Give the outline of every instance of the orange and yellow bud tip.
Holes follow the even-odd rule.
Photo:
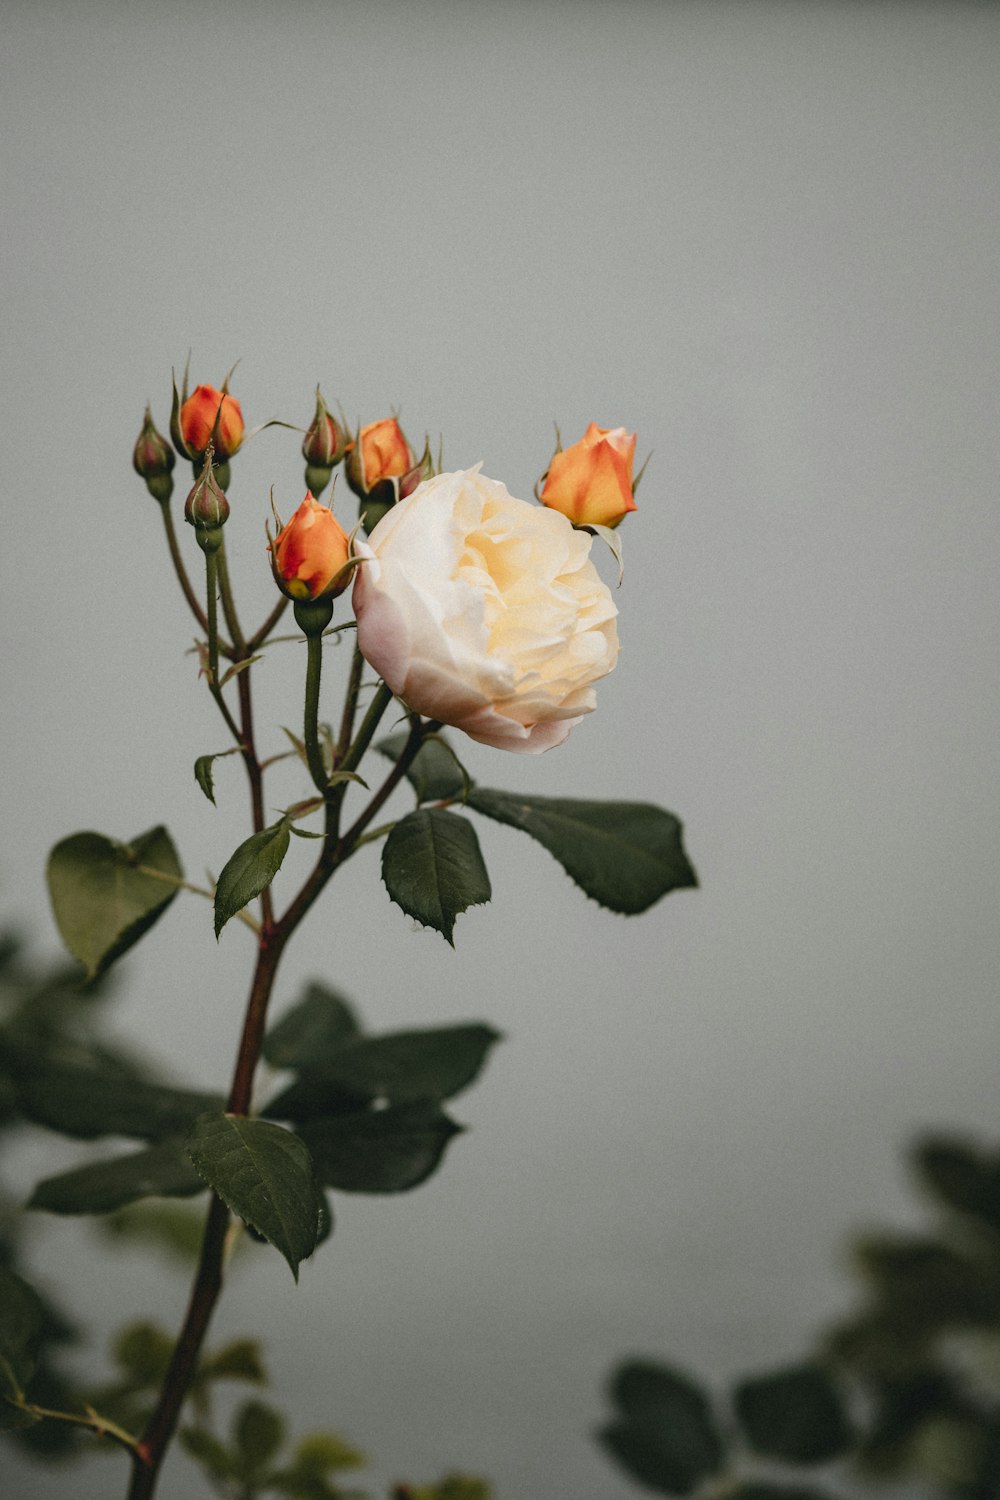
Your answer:
[[[348,574],[337,580],[351,557],[349,538],[331,511],[315,500],[311,492],[307,492],[304,500],[290,520],[270,543],[272,569],[279,588],[293,600],[330,598],[344,591],[350,581]]]
[[[542,503],[565,514],[575,525],[616,527],[628,512],[635,510],[633,471],[636,435],[628,433],[625,428],[603,429],[591,422],[581,440],[553,456],[540,493]]]

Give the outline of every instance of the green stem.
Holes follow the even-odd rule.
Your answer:
[[[329,779],[319,738],[318,717],[323,645],[321,635],[309,635],[307,639],[307,661],[304,720],[304,742],[309,770],[316,788],[321,794],[325,794]]]
[[[46,1408],[37,1404],[20,1400],[12,1403],[16,1408],[37,1418],[55,1420],[89,1429],[98,1437],[106,1436],[134,1453],[139,1447],[138,1439],[117,1424],[103,1417],[92,1408],[87,1408],[87,1414],[83,1415]]]
[[[380,681],[354,741],[345,755],[338,769],[352,771],[356,768],[369,746],[380,721],[393,696],[391,691],[384,682]]]
[[[218,579],[224,614],[237,656],[241,658],[247,654],[245,641],[239,623],[229,577],[224,540],[218,550]]]
[[[169,553],[179,584],[190,609],[203,632],[207,634],[208,630],[207,618],[193,590],[180,550],[169,502],[161,502],[161,511]],[[223,654],[227,657],[231,657],[232,649],[227,642],[223,641],[219,643]]]
[[[141,864],[132,867],[139,873],[201,896],[211,901],[215,900],[215,893],[210,889],[196,885],[158,869]],[[245,910],[236,913],[236,918],[241,921],[255,933],[259,935],[261,927]]]
[[[354,851],[368,825],[402,779],[426,736],[438,726],[413,718],[406,747],[367,807],[343,839],[337,837],[334,800],[338,807],[343,783],[327,792],[327,833],[318,863],[281,919],[273,923],[266,914],[258,940],[258,955],[227,1105],[228,1113],[244,1115],[250,1111],[254,1078],[262,1050],[267,1012],[281,955],[291,936],[341,863]],[[186,1313],[154,1411],[141,1441],[133,1447],[133,1468],[127,1500],[152,1500],[159,1472],[197,1369],[200,1352],[221,1289],[229,1213],[220,1199],[212,1195],[200,1257]],[[347,755],[345,769],[352,769],[362,757],[393,694],[381,683]],[[247,698],[243,713],[244,759],[257,767]],[[255,832],[262,816],[258,785],[254,798]],[[319,650],[320,632],[314,643]]]
[[[338,763],[337,769],[343,771],[354,771],[369,746],[381,719],[393,696],[384,682],[380,681],[355,739]],[[327,819],[327,842],[332,848],[339,836],[341,811],[348,784],[345,780],[332,789],[328,802]]]
[[[160,1469],[195,1374],[202,1346],[221,1288],[230,1213],[220,1199],[212,1195],[200,1257],[185,1318],[168,1366],[157,1404],[139,1444],[135,1446],[133,1471],[126,1500],[150,1500],[155,1490]],[[249,1113],[253,1080],[261,1050],[267,1010],[281,953],[293,930],[291,926],[280,934],[263,931],[227,1106],[227,1113],[244,1115]]]
[[[213,549],[205,551],[206,569],[207,616],[206,623],[208,654],[209,680],[212,687],[218,690],[218,659],[219,651],[218,628],[218,551]]]
[[[208,680],[210,691],[237,745],[243,753],[246,762],[246,749],[242,731],[235,721],[224,699],[218,678],[219,637],[218,632],[218,615],[219,563],[221,548],[205,548],[207,608],[206,623],[208,651]],[[240,685],[248,675],[245,670],[239,674]]]
[[[263,770],[257,755],[255,743],[251,683],[251,668],[247,668],[238,676],[238,688],[241,720],[240,727],[240,743],[251,795],[251,813],[254,832],[261,832],[265,825],[263,790]],[[266,887],[260,897],[263,928],[263,932],[269,932],[273,922],[273,908],[270,887]]]
[[[335,768],[339,768],[346,754],[351,742],[357,707],[357,702],[365,660],[355,643],[352,659],[339,734],[336,746],[334,761]]]

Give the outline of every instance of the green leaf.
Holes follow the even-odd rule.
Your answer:
[[[165,828],[159,825],[124,845],[94,832],[80,832],[58,843],[51,852],[46,873],[54,917],[66,947],[84,965],[88,980],[92,980],[137,942],[175,898],[182,871],[174,846]]]
[[[100,1214],[112,1212],[138,1199],[155,1196],[168,1197],[186,1197],[204,1191],[204,1183],[191,1165],[180,1138],[168,1138],[147,1149],[107,1161],[91,1164],[45,1179],[36,1186],[27,1207],[60,1214]]]
[[[0,1265],[0,1399],[0,1426],[10,1423],[20,1426],[20,1420],[7,1403],[23,1399],[24,1390],[35,1368],[45,1323],[45,1312],[42,1300],[30,1285],[5,1266]]]
[[[842,1400],[830,1377],[818,1365],[804,1364],[741,1382],[734,1390],[733,1399],[736,1412],[753,1450],[762,1456],[803,1464],[827,1462],[843,1454],[852,1444],[853,1435]]]
[[[311,1254],[317,1242],[322,1205],[309,1152],[298,1137],[282,1127],[265,1120],[225,1114],[205,1114],[196,1122],[187,1149],[196,1169],[229,1208],[282,1253],[297,1280],[299,1262]]]
[[[330,1477],[340,1471],[364,1467],[368,1461],[367,1457],[333,1433],[321,1432],[304,1436],[296,1446],[292,1463],[287,1468],[271,1472],[267,1477],[268,1489],[297,1500],[347,1500],[348,1492],[334,1487]]]
[[[246,1483],[261,1479],[270,1462],[285,1442],[285,1423],[280,1413],[263,1402],[251,1400],[243,1403],[235,1415],[232,1426],[233,1444],[238,1457],[240,1476]]]
[[[158,1387],[165,1375],[173,1352],[174,1340],[165,1330],[150,1321],[143,1320],[125,1326],[116,1334],[112,1347],[113,1359],[126,1378],[132,1391]]]
[[[194,1264],[197,1260],[204,1232],[204,1213],[192,1207],[165,1200],[141,1199],[105,1217],[100,1222],[100,1230],[108,1238],[153,1249],[159,1252],[168,1260],[186,1267]]]
[[[586,894],[613,912],[640,914],[671,890],[697,886],[697,878],[683,848],[681,822],[672,814],[651,804],[595,801],[520,796],[502,791],[473,788],[466,804],[484,815],[525,832],[545,846]]]
[[[203,755],[197,758],[194,767],[194,776],[199,786],[209,801],[215,804],[213,772],[212,765],[215,760],[239,753],[238,749],[234,747],[223,752],[219,752]]]
[[[367,1456],[335,1434],[327,1431],[304,1435],[297,1444],[294,1453],[295,1468],[319,1478],[341,1470],[363,1467],[368,1463]]]
[[[654,1490],[668,1494],[687,1495],[704,1480],[719,1472],[723,1458],[723,1447],[706,1394],[687,1377],[669,1367],[636,1360],[621,1367],[612,1379],[611,1396],[623,1415],[600,1431],[600,1440],[627,1472]]]
[[[748,1481],[740,1484],[735,1488],[726,1490],[727,1500],[831,1500],[827,1491],[799,1485],[790,1486],[768,1482]]]
[[[360,1036],[360,1028],[352,1011],[345,1000],[336,992],[318,983],[311,983],[303,996],[268,1032],[263,1044],[263,1057],[275,1069],[320,1069],[346,1045]]]
[[[410,916],[440,932],[452,946],[455,918],[468,907],[490,901],[491,887],[473,827],[465,818],[437,809],[413,811],[393,827],[385,843],[382,858],[382,877],[391,898]]]
[[[428,1485],[406,1486],[405,1491],[408,1500],[491,1500],[492,1492],[490,1485],[486,1481],[461,1474],[451,1474],[444,1477],[439,1483]]]
[[[501,1035],[487,1025],[474,1023],[441,1028],[406,1031],[357,1040],[347,1045],[325,1064],[321,1075],[329,1083],[366,1097],[382,1097],[394,1102],[450,1098],[471,1084],[480,1072],[489,1049]]]
[[[206,1428],[189,1426],[181,1428],[178,1434],[181,1445],[192,1459],[202,1467],[210,1478],[220,1480],[239,1478],[238,1466],[226,1447]]]
[[[958,1213],[980,1219],[995,1230],[1000,1228],[1000,1158],[994,1153],[986,1153],[968,1141],[946,1137],[932,1136],[918,1141],[913,1151],[915,1164],[924,1183],[944,1205]]]
[[[422,1183],[437,1168],[448,1142],[463,1129],[431,1103],[422,1102],[390,1106],[384,1109],[316,1119],[301,1125],[300,1132],[314,1159],[317,1175],[324,1185],[347,1192],[382,1194],[408,1190]]]
[[[418,803],[449,800],[463,797],[472,783],[447,740],[440,734],[426,740],[405,773],[416,794]],[[394,762],[398,760],[409,740],[409,734],[403,731],[379,742],[374,748]]]
[[[232,1341],[206,1356],[198,1364],[198,1379],[202,1382],[220,1379],[236,1380],[253,1384],[267,1384],[267,1375],[263,1364],[259,1345],[256,1341],[244,1338]]]
[[[217,939],[226,923],[270,885],[281,865],[290,842],[289,823],[283,818],[278,823],[252,835],[240,845],[227,862],[220,874],[215,892],[215,932]]]
[[[261,653],[234,663],[226,670],[220,681],[220,688],[225,687],[230,680],[250,667],[256,662],[264,658]]]
[[[19,1107],[27,1119],[76,1138],[89,1139],[111,1134],[155,1141],[187,1131],[195,1118],[206,1111],[221,1107],[222,1099],[212,1094],[166,1087],[148,1081],[142,1076],[99,1065],[82,1066],[42,1061],[36,1069],[27,1068],[16,1080]]]

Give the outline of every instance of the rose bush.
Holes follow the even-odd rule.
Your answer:
[[[477,468],[434,476],[390,510],[356,551],[362,558],[353,593],[360,651],[395,694],[415,712],[461,729],[473,739],[507,750],[541,752],[561,743],[584,714],[595,708],[594,683],[612,670],[617,660],[616,606],[590,559],[590,537],[574,530],[565,517],[511,496],[503,484],[482,475]]]

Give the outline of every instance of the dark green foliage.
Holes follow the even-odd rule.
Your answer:
[[[78,833],[56,844],[50,856],[47,875],[54,918],[68,950],[83,964],[88,978],[92,980],[125,952],[152,926],[176,895],[182,871],[174,846],[165,828],[158,826],[124,844],[92,832]]]
[[[299,1262],[311,1254],[317,1243],[322,1205],[310,1154],[299,1137],[278,1125],[265,1120],[221,1113],[205,1114],[196,1121],[187,1145],[188,1155],[201,1176],[231,1210],[283,1254],[297,1281]]]
[[[440,734],[427,738],[406,772],[407,778],[414,790],[419,803],[462,799],[472,783],[444,735]],[[404,732],[389,737],[378,743],[375,748],[394,762],[398,760],[409,740],[409,735]]]
[[[470,907],[490,901],[491,887],[474,828],[466,818],[438,809],[421,809],[408,815],[393,827],[383,848],[382,877],[390,897],[406,914],[440,932],[452,946],[455,918]]]
[[[120,1135],[154,1142],[187,1130],[198,1115],[222,1104],[221,1097],[210,1093],[172,1088],[156,1083],[144,1071],[130,1070],[98,1058],[80,1065],[37,1057],[33,1061],[25,1056],[22,1069],[15,1078],[18,1105],[25,1119],[76,1138],[91,1139],[106,1135]]]
[[[529,797],[475,787],[468,796],[468,806],[486,816],[526,832],[549,851],[584,892],[610,910],[624,914],[640,914],[671,890],[697,886],[697,877],[684,851],[681,822],[672,814],[650,804]]]
[[[377,1037],[363,1037],[352,1013],[340,997],[313,984],[265,1040],[265,1054],[272,1063],[295,1066],[299,1076],[266,1107],[268,1116],[293,1121],[312,1154],[320,1183],[340,1191],[383,1194],[408,1190],[422,1183],[437,1167],[448,1143],[460,1129],[438,1106],[476,1080],[499,1033],[481,1022],[393,1033]]]
[[[280,868],[290,843],[290,821],[283,817],[278,823],[250,836],[232,854],[219,874],[215,895],[215,932],[217,939],[226,923],[269,886]]]
[[[840,1394],[827,1372],[814,1364],[803,1364],[742,1381],[733,1392],[734,1407],[753,1450],[763,1456],[801,1464],[823,1463],[841,1455],[849,1448],[853,1436]]]
[[[252,1500],[264,1494],[286,1496],[291,1500],[348,1500],[348,1495],[335,1484],[339,1473],[365,1465],[366,1458],[333,1433],[314,1433],[301,1438],[281,1465],[275,1463],[286,1441],[286,1424],[282,1415],[266,1403],[254,1400],[243,1403],[233,1414],[228,1441],[221,1440],[205,1424],[184,1426],[180,1434],[181,1443],[191,1457],[221,1486],[221,1493],[237,1495]]]
[[[439,1164],[448,1143],[462,1129],[431,1102],[416,1102],[379,1109],[314,1119],[300,1125],[300,1132],[312,1155],[320,1183],[345,1192],[380,1194],[409,1190],[426,1180]]]
[[[944,1207],[975,1220],[1000,1233],[1000,1153],[984,1151],[973,1144],[949,1137],[929,1136],[917,1142],[912,1154],[916,1170],[923,1183]]]
[[[29,1201],[29,1207],[61,1214],[103,1214],[112,1212],[136,1200],[150,1196],[185,1197],[204,1191],[204,1184],[185,1153],[183,1137],[166,1139],[142,1151],[85,1166],[44,1180],[37,1185]]]
[[[336,1094],[364,1100],[380,1097],[395,1103],[424,1099],[448,1099],[466,1088],[477,1078],[490,1048],[499,1038],[499,1033],[484,1024],[468,1024],[449,1027],[391,1033],[379,1037],[350,1039],[339,1051],[328,1053],[321,1068],[309,1066],[308,1073],[327,1082]]]
[[[641,1483],[659,1493],[688,1496],[701,1482],[720,1471],[724,1451],[708,1396],[686,1375],[662,1365],[634,1360],[620,1367],[612,1378],[610,1395],[620,1414],[600,1431],[601,1441],[627,1472]]]
[[[42,1301],[32,1287],[19,1276],[7,1268],[0,1266],[0,1399],[0,1421],[7,1425],[21,1425],[18,1416],[9,1403],[20,1400],[35,1368],[43,1332],[45,1317]]]
[[[932,1195],[937,1218],[925,1233],[866,1233],[854,1246],[854,1260],[864,1282],[865,1298],[854,1314],[821,1337],[816,1357],[789,1368],[744,1380],[735,1389],[733,1403],[741,1430],[725,1433],[727,1449],[718,1478],[731,1500],[831,1500],[800,1483],[801,1466],[841,1461],[867,1481],[915,1483],[925,1492],[961,1500],[997,1500],[1000,1484],[1000,1156],[962,1140],[936,1134],[918,1141],[911,1155],[921,1184]],[[660,1452],[642,1418],[616,1422],[601,1436],[625,1469],[653,1488],[664,1488]],[[641,1373],[616,1380],[616,1400],[628,1399],[636,1412],[656,1388],[645,1365],[624,1367]],[[776,1469],[790,1463],[796,1471],[785,1484]]]
[[[337,992],[315,982],[307,986],[302,999],[284,1015],[268,1033],[263,1044],[263,1056],[272,1068],[305,1069],[320,1069],[346,1045],[360,1035],[360,1027],[348,1003]]]

